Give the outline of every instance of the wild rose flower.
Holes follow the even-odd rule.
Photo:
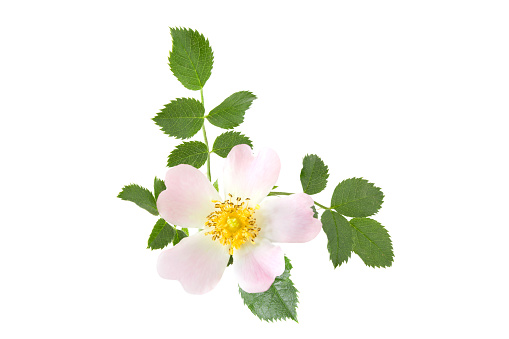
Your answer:
[[[264,292],[271,286],[275,278],[283,273],[285,267],[284,252],[272,242],[297,243],[311,241],[321,230],[321,222],[313,216],[312,206],[314,202],[309,195],[301,193],[280,197],[266,197],[276,183],[280,170],[280,160],[276,153],[269,149],[262,150],[255,158],[248,145],[236,145],[227,157],[224,169],[224,191],[226,200],[222,199],[216,190],[201,171],[189,165],[179,165],[168,169],[165,180],[167,189],[160,194],[157,201],[157,208],[161,215],[168,223],[189,228],[199,228],[204,230],[181,240],[176,246],[163,250],[158,259],[157,269],[160,276],[167,279],[178,280],[186,291],[193,294],[202,294],[210,291],[217,285],[227,265],[230,255],[233,255],[233,269],[243,290],[250,293]]]

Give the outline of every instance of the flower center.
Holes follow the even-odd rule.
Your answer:
[[[211,228],[205,234],[211,234],[213,240],[218,240],[222,245],[229,246],[229,252],[232,256],[234,249],[239,249],[241,245],[247,241],[254,243],[254,240],[257,236],[260,230],[256,225],[256,220],[254,217],[255,208],[249,207],[249,198],[244,199],[238,198],[232,202],[233,197],[230,193],[228,198],[225,202],[214,201],[216,210],[210,214],[207,218],[206,226]]]

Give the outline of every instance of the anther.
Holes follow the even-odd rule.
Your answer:
[[[253,214],[256,209],[248,206],[250,198],[243,199],[242,197],[236,197],[233,200],[233,196],[230,192],[227,199],[223,202],[217,201],[213,201],[216,209],[214,212],[210,213],[205,224],[210,230],[205,234],[211,234],[214,241],[218,240],[221,245],[228,246],[228,252],[232,255],[235,249],[239,249],[245,242],[249,241],[254,244],[254,240],[257,236],[260,229],[256,227],[256,220]]]

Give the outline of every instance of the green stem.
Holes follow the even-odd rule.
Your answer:
[[[323,209],[329,210],[332,208],[329,208],[315,201],[314,200],[314,204],[322,208]]]
[[[212,181],[211,178],[210,157],[210,151],[207,137],[205,127],[205,122],[202,126],[203,135],[205,144],[207,147],[207,176],[209,181]],[[201,98],[201,102],[204,107],[204,99],[203,92],[203,88],[200,89]]]
[[[268,196],[288,195],[291,195],[295,193],[281,192],[277,192],[273,191],[268,194]],[[331,208],[325,206],[315,201],[314,200],[314,204],[318,206],[323,209],[330,210]]]
[[[267,195],[270,196],[286,195],[291,195],[294,193],[280,192],[272,191],[274,192],[271,192]]]

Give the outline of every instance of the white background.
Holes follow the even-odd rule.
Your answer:
[[[506,1],[362,1],[299,2],[137,1],[4,1],[0,6],[1,209],[0,218],[0,337],[5,338],[179,338],[227,336],[245,338],[324,335],[342,338],[507,338],[508,299],[508,206],[507,125],[509,82],[509,7]],[[343,179],[362,176],[381,187],[386,196],[382,210],[374,217],[390,230],[396,259],[391,269],[368,269],[357,256],[335,271],[329,261],[324,233],[308,244],[281,245],[293,263],[292,278],[300,292],[299,322],[261,323],[242,303],[233,274],[228,269],[218,287],[206,296],[187,295],[178,282],[160,279],[155,269],[158,252],[144,249],[156,217],[115,197],[125,184],[136,183],[151,188],[154,176],[164,177],[166,157],[178,142],[160,132],[151,119],[170,99],[200,95],[182,87],[167,67],[167,54],[172,45],[168,26],[194,27],[208,37],[214,50],[214,69],[204,91],[207,111],[234,92],[248,89],[258,96],[239,130],[252,138],[256,150],[265,145],[277,150],[283,163],[279,183],[281,190],[298,191],[302,157],[308,153],[318,153],[330,168],[330,185],[315,200],[327,205],[335,185]],[[212,177],[221,177],[222,160],[213,154]],[[208,124],[209,140],[222,131]]]

